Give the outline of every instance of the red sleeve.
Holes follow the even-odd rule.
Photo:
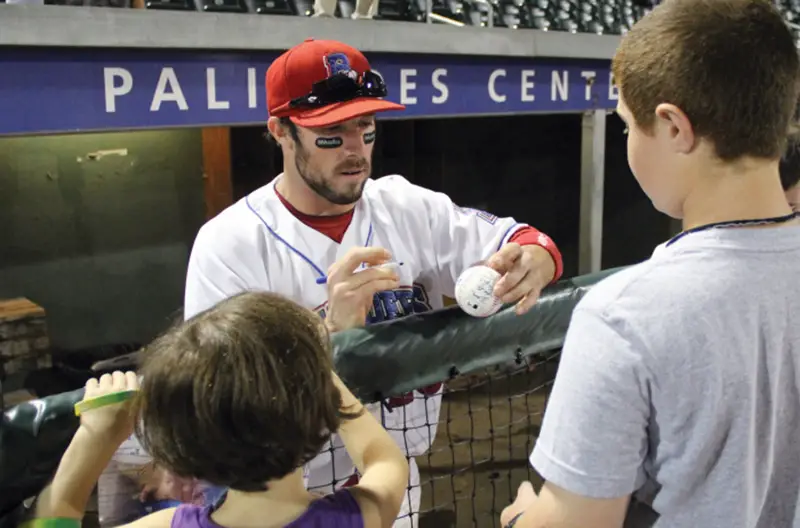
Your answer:
[[[561,254],[554,242],[549,236],[530,226],[526,226],[519,229],[509,238],[508,242],[515,242],[521,246],[530,245],[536,245],[541,247],[547,251],[553,259],[555,264],[555,273],[552,282],[559,280],[563,273],[563,262]]]

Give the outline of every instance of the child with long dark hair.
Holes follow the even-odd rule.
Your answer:
[[[78,528],[92,489],[120,443],[136,428],[138,438],[157,463],[181,477],[195,478],[229,489],[221,504],[206,507],[186,505],[159,511],[125,526],[158,528],[283,527],[377,528],[391,526],[399,511],[408,480],[408,462],[391,437],[333,373],[329,335],[320,317],[278,294],[244,293],[226,300],[167,332],[147,347],[139,374],[118,372],[88,381],[85,401],[89,404],[126,393],[135,394],[132,399],[82,412],[81,423],[52,481],[39,497],[34,513],[37,519],[56,518]],[[332,433],[337,432],[362,475],[358,484],[323,498],[310,494],[303,485],[303,466],[320,452]]]

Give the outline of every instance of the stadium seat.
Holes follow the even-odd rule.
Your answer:
[[[626,2],[619,11],[617,16],[617,20],[619,21],[621,26],[625,31],[629,30],[638,19],[639,14],[634,8],[631,2]]]
[[[561,0],[551,3],[545,11],[546,13],[552,30],[563,31],[574,33],[578,32],[579,28],[578,19],[578,11],[577,4],[568,0]]]
[[[460,0],[432,0],[432,12],[438,15],[457,22],[468,24],[464,3]]]
[[[23,5],[27,4],[38,5],[52,5],[86,7],[100,7],[123,8],[131,8],[130,0],[38,0],[33,2],[23,2]],[[0,3],[6,3],[5,0],[0,0]]]
[[[604,28],[605,33],[619,35],[626,33],[630,29],[637,19],[637,15],[634,9],[634,5],[632,0],[613,0],[611,1],[603,1],[600,6],[598,17]]]
[[[604,3],[597,6],[594,12],[598,23],[601,25],[603,34],[620,35],[623,31],[617,11],[614,6]]]
[[[146,0],[145,5],[145,9],[170,10],[181,10],[192,11],[196,10],[193,0]]]
[[[797,12],[787,5],[780,5],[779,8],[786,21],[793,24],[797,24],[800,19],[799,13]]]
[[[546,10],[549,6],[549,0],[526,0],[520,8],[520,27],[526,28],[537,29],[547,31],[550,27],[550,22],[547,16]]]
[[[579,0],[567,9],[562,5],[560,10],[569,12],[578,27],[578,31],[599,34],[608,34],[619,35],[625,33],[635,21],[633,0]],[[572,26],[567,16],[560,24],[560,29],[569,31]]]
[[[494,26],[515,29],[525,27],[522,18],[522,11],[525,5],[524,0],[491,0],[494,12]]]
[[[596,0],[581,0],[577,6],[577,19],[579,31],[588,33],[601,34],[605,33],[605,29],[600,14],[600,8]]]
[[[342,18],[350,18],[355,10],[355,0],[337,0],[337,8],[335,12],[335,16]]]
[[[466,18],[466,24],[477,27],[489,27],[490,11],[494,11],[494,6],[490,6],[485,0],[469,0],[464,2],[464,7]]]
[[[289,8],[292,13],[277,13],[280,14],[295,14],[301,16],[312,16],[314,12],[313,7],[313,0],[294,0],[289,6]],[[288,3],[291,0],[282,0]]]
[[[247,6],[243,0],[201,0],[201,7],[202,11],[211,12],[220,12],[243,13],[248,11]]]
[[[289,0],[254,0],[254,9],[257,14],[276,15],[293,15],[297,14]],[[307,13],[301,13],[305,15]]]
[[[375,0],[379,1],[377,19],[403,21],[419,22],[424,21],[426,17],[424,8],[421,9],[420,4],[415,0]]]

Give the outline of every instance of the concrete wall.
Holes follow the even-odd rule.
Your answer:
[[[0,138],[0,298],[27,297],[46,309],[51,341],[55,348],[75,349],[105,344],[147,341],[164,328],[181,307],[186,262],[195,233],[204,220],[200,130],[183,130],[22,138]]]

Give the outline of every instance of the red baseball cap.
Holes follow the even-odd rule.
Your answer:
[[[405,106],[376,97],[358,97],[342,102],[337,102],[324,106],[312,108],[294,107],[290,105],[292,100],[309,95],[315,83],[326,80],[339,73],[345,73],[349,76],[362,75],[371,69],[367,60],[361,52],[352,47],[337,41],[307,39],[302,43],[290,49],[278,57],[269,67],[266,74],[266,91],[268,114],[275,117],[290,117],[295,124],[305,127],[321,127],[330,126],[363,115],[392,110],[403,110]]]

